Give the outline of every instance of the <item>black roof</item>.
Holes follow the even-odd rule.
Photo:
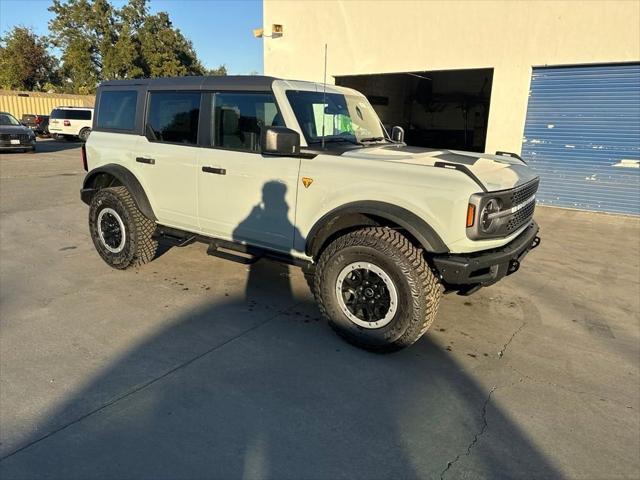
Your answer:
[[[231,90],[254,90],[259,91],[270,90],[273,81],[278,79],[274,77],[251,75],[233,75],[231,76],[194,76],[172,77],[120,80],[111,80],[103,82],[99,85],[100,88],[107,87],[121,87],[142,86],[152,89],[193,90],[206,90],[210,89]]]

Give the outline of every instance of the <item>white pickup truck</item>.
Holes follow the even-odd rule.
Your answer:
[[[180,246],[196,241],[209,243],[209,254],[246,263],[265,257],[302,266],[311,279],[318,306],[335,330],[349,341],[368,350],[386,352],[406,347],[420,338],[432,324],[443,292],[452,290],[467,295],[516,271],[527,252],[539,244],[538,227],[533,219],[538,177],[517,155],[505,153],[494,155],[407,147],[400,127],[388,134],[365,96],[354,90],[335,86],[257,76],[228,76],[108,81],[99,86],[92,132],[82,152],[86,174],[80,198],[90,206],[89,225],[96,250],[109,265],[122,270],[153,260],[160,238]]]

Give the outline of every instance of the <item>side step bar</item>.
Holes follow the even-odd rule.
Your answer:
[[[172,229],[158,228],[152,236],[153,240],[160,241],[172,247],[183,247],[194,243],[197,239],[195,235],[184,235],[179,232]]]
[[[167,245],[179,247],[189,245],[195,242],[200,242],[208,245],[207,254],[213,256],[247,265],[253,264],[263,258],[301,267],[308,267],[311,262],[296,258],[291,255],[254,246],[251,246],[238,242],[223,240],[197,234],[193,234],[177,229],[161,225],[158,225],[152,237],[156,240],[160,240]]]
[[[249,247],[245,245],[222,241],[223,240],[212,240],[207,250],[207,254],[213,256],[243,264],[248,265],[254,264],[259,260],[264,257],[264,251],[253,247]]]

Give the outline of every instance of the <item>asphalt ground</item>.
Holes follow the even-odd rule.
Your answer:
[[[415,478],[640,478],[640,222],[638,218],[538,207],[536,217],[541,227],[542,245],[527,257],[518,273],[469,297],[444,296],[437,320],[426,336],[411,348],[392,355],[374,355],[346,344],[324,324],[299,269],[261,261],[249,267],[207,256],[205,244],[172,249],[141,269],[121,272],[109,268],[96,254],[88,233],[87,208],[78,198],[83,175],[78,144],[39,140],[37,154],[0,154],[0,475],[3,479],[244,478],[338,479]]]

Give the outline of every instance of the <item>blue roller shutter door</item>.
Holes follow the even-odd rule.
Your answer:
[[[640,64],[548,68],[537,68],[533,71],[523,143],[523,157],[537,172],[542,179],[537,201],[543,204],[589,210],[640,215],[640,116]]]

